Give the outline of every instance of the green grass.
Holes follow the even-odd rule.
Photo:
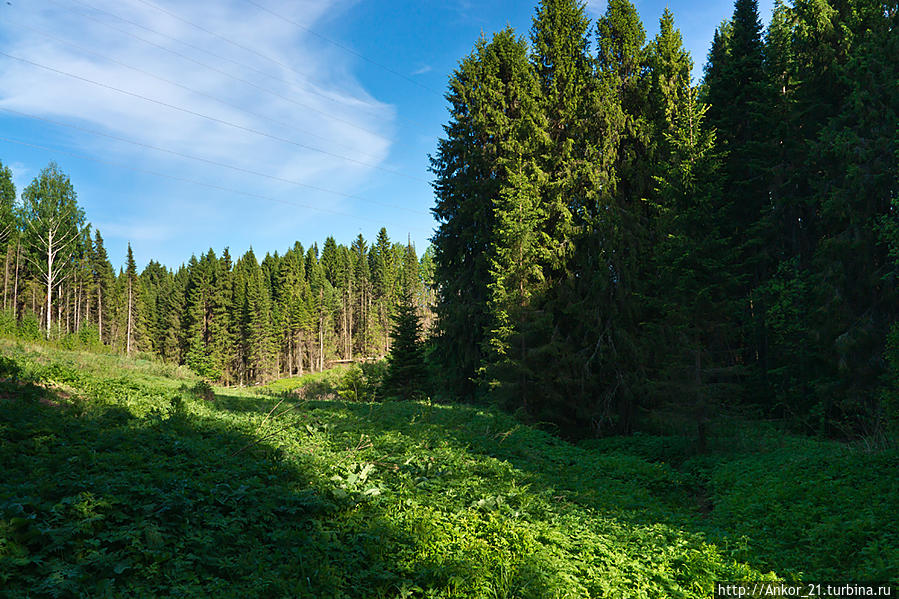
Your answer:
[[[0,484],[0,596],[17,597],[549,597],[707,597],[714,580],[800,577],[835,573],[892,578],[897,571],[896,538],[896,454],[852,452],[832,445],[800,443],[698,457],[646,436],[576,447],[491,410],[415,402],[368,403],[314,399],[292,391],[333,374],[252,389],[217,389],[215,401],[206,401],[192,391],[199,380],[188,372],[151,362],[0,342]],[[797,472],[817,467],[825,471],[856,468],[853,479],[813,479],[823,486],[815,497],[794,502]],[[802,545],[819,540],[841,521],[855,524],[829,563],[824,549]],[[891,481],[863,484],[865,468]],[[761,509],[782,495],[779,513]],[[850,558],[843,549],[855,546],[864,553]],[[812,522],[830,523],[813,533]]]

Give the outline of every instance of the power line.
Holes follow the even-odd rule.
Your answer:
[[[153,34],[167,39],[204,53],[217,59],[226,61],[245,69],[253,71],[269,79],[276,81],[284,80],[255,67],[180,39],[148,27],[137,22],[80,0],[69,0],[73,3],[139,28]],[[85,17],[101,25],[189,61],[271,94],[288,101],[293,101],[287,97],[243,79],[232,75],[215,67],[199,61],[146,39],[85,14]],[[317,91],[314,84],[308,84],[300,88],[307,92],[332,102],[336,101],[333,96]],[[307,104],[296,104],[353,126],[353,124],[306,105]],[[48,0],[52,3],[64,8],[57,0]],[[379,116],[369,110],[361,109],[372,116]]]
[[[428,182],[420,177],[415,177],[395,170],[369,163],[317,148],[289,139],[270,134],[185,108],[154,99],[65,71],[0,51],[0,55],[27,64],[113,91],[204,119],[247,132],[343,160],[371,168],[400,177],[421,182]]]
[[[418,81],[383,64],[339,42],[317,32],[308,27],[303,25],[252,0],[244,0],[248,3],[312,35],[337,47],[348,53],[361,59],[385,71],[403,79],[427,91],[438,95],[442,97],[442,93],[427,86]],[[144,0],[137,0],[141,3],[150,4]]]
[[[132,66],[64,39],[22,23],[18,23],[17,26],[26,29],[55,41],[75,48],[84,53],[95,56],[112,63],[145,75],[157,80],[207,98],[239,111],[282,127],[292,128],[301,133],[326,141],[334,142],[325,137],[309,131],[301,129],[295,126],[259,113],[248,110],[240,106],[207,93],[181,84],[166,78],[159,76],[140,68]],[[339,146],[352,151],[356,149],[343,144],[335,143]],[[376,158],[370,155],[362,155],[369,158]]]
[[[87,155],[0,136],[0,141],[49,152],[53,152],[79,159],[86,160],[132,171],[168,179],[175,181],[235,194],[287,205],[319,211],[382,225],[389,224],[365,217],[322,207],[290,201],[204,182],[132,166],[102,159]]]
[[[301,187],[320,192],[377,205],[423,215],[429,213],[400,206],[382,202],[297,181],[268,174],[250,169],[180,152],[92,129],[43,117],[3,107],[0,110],[8,113],[58,126],[76,130],[160,152],[219,167]]]
[[[275,58],[258,51],[250,47],[226,37],[188,20],[162,7],[147,0],[134,0],[138,2],[165,14],[174,19],[190,26],[209,35],[259,57],[272,62],[287,70],[295,73],[301,76],[305,76],[305,74],[295,69],[291,66]]]
[[[366,128],[343,118],[334,115],[255,83],[198,60],[125,30],[86,14],[81,13],[85,18],[129,37],[190,62],[218,73],[300,107],[364,132],[380,137],[380,133]],[[269,78],[277,80],[277,78],[253,67],[237,62],[149,28],[104,10],[78,0],[71,0],[75,3],[144,29],[152,33],[202,51],[214,57],[229,61],[241,66],[258,72]],[[333,102],[333,98],[311,89],[301,88],[308,92]],[[48,0],[53,4],[65,9],[57,0]],[[370,115],[375,116],[371,111],[365,111]]]

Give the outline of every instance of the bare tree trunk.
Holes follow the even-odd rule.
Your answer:
[[[323,371],[323,331],[324,315],[323,310],[320,310],[319,335],[319,372]],[[323,291],[324,290],[320,289],[320,300],[319,304],[323,306]]]
[[[21,245],[19,240],[17,240],[16,258],[15,275],[14,280],[13,303],[13,309],[16,313],[16,317],[18,317],[18,283],[19,265],[21,250]]]
[[[53,278],[52,270],[53,264],[53,254],[48,248],[47,256],[47,285],[46,308],[46,325],[47,327],[46,336],[48,340],[50,337],[50,331],[52,323],[52,315],[51,304],[52,300]],[[53,232],[52,229],[48,234],[48,247],[52,249],[53,237]]]
[[[11,244],[7,244],[4,260],[4,284],[3,301],[3,305],[4,311],[8,306],[8,295],[9,273],[10,252],[11,248]]]
[[[701,353],[698,347],[695,351],[695,374],[697,398],[697,442],[699,451],[703,453],[707,450],[707,407],[703,387]]]
[[[67,287],[65,295],[66,328],[67,335],[71,333],[71,305],[70,303],[71,287]]]
[[[132,283],[129,279],[128,286],[128,304],[127,327],[126,335],[127,337],[126,350],[126,354],[129,355],[131,354],[131,344],[132,322]]]
[[[353,294],[352,277],[349,282],[348,305],[348,359],[353,360]]]
[[[62,322],[62,315],[63,303],[64,303],[62,286],[61,284],[57,286],[57,326],[58,332],[61,332]]]
[[[298,373],[301,377],[304,372],[304,367],[303,365],[305,340],[301,334],[299,337],[297,346],[299,354],[298,357],[298,364],[299,366]]]
[[[74,305],[75,311],[74,317],[75,329],[76,333],[80,331],[81,307],[82,295],[81,282],[79,281],[75,291],[75,301]]]
[[[98,284],[98,323],[99,339],[102,344],[103,341],[103,323],[102,300],[102,290]]]

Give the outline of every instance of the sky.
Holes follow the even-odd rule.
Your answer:
[[[0,161],[11,169],[19,193],[53,160],[70,177],[89,222],[102,233],[113,265],[122,266],[129,242],[140,268],[152,259],[174,268],[211,248],[239,256],[252,246],[257,256],[322,241],[329,235],[348,245],[359,233],[370,242],[383,225],[394,241],[412,240],[420,254],[437,226],[430,213],[433,202],[429,161],[448,117],[444,95],[449,76],[478,39],[510,25],[525,36],[529,31],[537,0],[1,0],[0,5]],[[635,4],[650,37],[656,33],[661,12],[670,7],[695,63],[694,78],[699,80],[715,27],[732,14],[733,1],[637,0]],[[594,20],[606,10],[606,0],[589,0],[587,12]],[[774,0],[760,0],[761,20],[768,22]]]

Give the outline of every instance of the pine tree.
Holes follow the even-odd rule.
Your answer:
[[[211,249],[198,260],[194,257],[190,260],[184,323],[187,327],[187,351],[184,362],[196,373],[210,380],[219,380],[222,376],[221,357],[214,354],[214,336],[222,334],[215,322],[215,286],[219,268],[218,260],[213,250]]]
[[[247,381],[265,382],[272,374],[275,367],[274,360],[275,351],[271,334],[271,301],[269,289],[265,282],[263,272],[251,248],[240,261],[241,273],[240,281],[243,285],[242,302],[240,317],[244,365]]]
[[[362,355],[367,355],[371,342],[371,330],[370,315],[372,300],[372,292],[371,275],[369,267],[368,250],[368,244],[360,233],[352,244],[351,249],[354,267],[353,278],[353,287],[355,296],[352,300],[355,312],[358,316],[358,321],[355,345],[356,351]]]
[[[596,65],[601,84],[609,87],[620,108],[618,130],[609,132],[618,137],[614,166],[616,173],[616,197],[618,204],[627,207],[627,211],[635,216],[640,200],[647,197],[652,188],[652,144],[648,102],[650,80],[647,74],[647,52],[644,46],[646,34],[635,7],[629,0],[610,0],[606,12],[596,23],[598,49]]]
[[[540,84],[528,59],[526,46],[511,36],[496,36],[493,41],[486,65],[495,74],[497,90],[493,106],[500,111],[495,126],[497,195],[493,199],[493,230],[488,254],[489,268],[487,309],[489,318],[484,336],[482,376],[484,384],[495,391],[494,398],[511,406],[527,408],[530,389],[527,332],[533,326],[534,298],[543,292],[547,271],[564,263],[555,241],[563,242],[570,234],[570,213],[567,203],[558,196],[547,201],[543,197],[547,179],[538,161],[548,145],[547,126],[541,104]],[[542,30],[535,26],[539,40],[550,43]],[[561,74],[552,80],[562,86]],[[562,68],[557,59],[555,66]]]
[[[738,391],[741,373],[733,364],[731,357],[737,350],[737,338],[730,319],[735,309],[734,300],[740,293],[738,281],[730,269],[735,251],[732,243],[719,228],[722,192],[717,174],[721,162],[716,150],[715,133],[704,125],[707,107],[699,103],[694,89],[688,87],[686,101],[679,109],[666,137],[670,152],[656,180],[660,200],[659,245],[655,256],[657,277],[653,295],[659,300],[658,312],[663,315],[653,339],[660,351],[654,355],[653,392],[661,409],[677,408],[689,412],[696,420],[699,446],[705,448],[705,423],[712,417],[714,408]]]
[[[653,135],[659,147],[657,155],[663,159],[672,153],[669,139],[683,114],[693,102],[689,96],[692,92],[691,77],[693,62],[688,53],[684,48],[681,33],[674,25],[674,15],[666,8],[660,20],[660,31],[649,46],[647,61],[650,69],[649,108],[650,119],[653,125]]]
[[[232,262],[228,248],[224,248],[220,259],[216,259],[213,271],[210,322],[209,326],[210,348],[210,353],[213,363],[213,367],[223,381],[230,383],[233,379],[233,367],[236,357],[233,350],[235,344],[236,336],[230,310],[233,301]],[[215,259],[213,254],[209,260]]]
[[[877,235],[877,223],[892,210],[891,202],[899,193],[896,178],[899,167],[897,128],[899,121],[899,68],[897,64],[899,8],[895,2],[859,1],[835,4],[839,14],[830,16],[830,23],[843,31],[831,40],[829,53],[833,58],[828,79],[829,85],[818,92],[828,93],[835,112],[810,144],[810,187],[816,202],[817,247],[811,262],[812,305],[821,307],[814,312],[810,327],[815,344],[817,362],[827,361],[827,367],[815,369],[814,395],[824,416],[819,426],[823,432],[859,430],[872,435],[878,420],[877,388],[883,371],[883,362],[869,357],[884,355],[884,334],[899,315],[895,285],[888,282],[893,263]]]
[[[574,251],[572,238],[579,223],[577,217],[594,202],[594,178],[599,174],[588,159],[596,152],[589,140],[603,138],[594,135],[589,122],[596,108],[589,35],[589,19],[582,4],[573,0],[543,0],[538,4],[531,28],[533,51],[532,60],[538,84],[536,88],[529,82],[522,85],[521,94],[526,102],[539,103],[539,107],[530,105],[520,111],[525,117],[521,122],[532,129],[526,134],[532,137],[526,158],[543,160],[541,167],[548,179],[533,191],[541,197],[540,209],[543,214],[539,228],[543,233],[542,243],[548,251],[540,258],[546,263],[545,274],[551,278],[564,276],[568,262]],[[537,116],[542,111],[543,121]]]

